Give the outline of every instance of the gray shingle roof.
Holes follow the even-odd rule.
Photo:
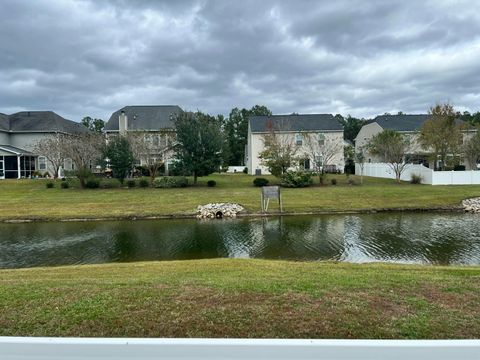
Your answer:
[[[84,133],[88,131],[86,127],[79,123],[66,119],[51,111],[23,111],[8,116],[4,115],[4,117],[0,116],[0,130],[12,132],[60,132],[76,134],[77,133]]]
[[[1,113],[0,114],[0,130],[3,130],[8,131],[9,129],[9,124],[8,115]]]
[[[271,128],[286,131],[298,132],[303,131],[343,131],[342,125],[339,122],[332,114],[300,114],[298,115],[283,115],[261,116],[252,116],[249,118],[250,126],[252,133],[260,133],[267,132]]]
[[[412,115],[403,114],[399,115],[381,115],[376,117],[373,121],[378,123],[383,129],[388,129],[398,131],[416,131],[420,130],[424,122],[430,118],[430,115],[426,114],[420,114]]]
[[[160,105],[158,106],[126,106],[116,111],[112,114],[105,127],[105,131],[118,131],[119,127],[119,116],[122,110],[124,111],[128,119],[128,130],[152,130],[169,129],[173,128],[173,124],[171,120],[172,115],[182,113],[183,111],[178,105]]]
[[[1,145],[0,143],[0,150],[2,150],[13,153],[17,155],[25,155],[30,156],[34,156],[36,155],[26,150],[15,147],[8,145]]]

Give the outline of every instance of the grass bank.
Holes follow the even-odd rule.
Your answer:
[[[252,186],[253,176],[241,174],[214,175],[200,179],[199,186],[179,189],[126,188],[83,190],[77,188],[61,189],[58,182],[54,189],[46,189],[44,180],[0,180],[0,220],[17,219],[29,219],[50,220],[84,218],[104,218],[141,217],[192,214],[198,205],[213,202],[235,202],[241,204],[251,213],[260,212],[260,189]],[[337,178],[337,185],[319,186],[297,189],[282,189],[284,210],[291,213],[312,212],[349,211],[384,209],[425,209],[443,207],[458,207],[463,199],[480,195],[480,186],[444,186],[414,185],[406,183],[398,184],[393,180],[370,178],[364,178],[364,184],[360,186],[348,185],[344,175],[331,175],[330,179]],[[216,180],[217,186],[213,188],[206,187],[207,180]],[[268,177],[274,185],[277,180],[272,177]],[[272,211],[278,210],[271,204]]]
[[[480,338],[480,267],[446,267],[370,264],[360,265],[340,263],[309,263],[259,260],[217,260],[158,262],[12,270],[0,270],[0,336],[89,336],[142,337],[248,337],[271,338],[388,338],[426,339]]]

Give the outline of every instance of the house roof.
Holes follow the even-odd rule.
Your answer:
[[[15,147],[8,145],[1,145],[0,143],[0,150],[17,155],[23,155],[32,156],[36,156],[36,155],[26,150]]]
[[[416,114],[414,115],[401,114],[397,115],[382,115],[375,117],[374,121],[384,129],[388,129],[398,131],[415,131],[420,130],[424,122],[430,118],[431,116],[427,114]]]
[[[128,118],[128,130],[152,130],[169,129],[173,128],[173,124],[171,120],[172,115],[179,114],[184,111],[177,105],[163,105],[145,106],[126,106],[116,111],[112,114],[105,127],[106,131],[119,131],[119,116],[123,110]]]
[[[88,131],[86,127],[79,123],[66,119],[51,111],[24,111],[9,115],[0,114],[0,130],[11,132],[61,132],[74,134],[79,133],[84,133]]]
[[[343,128],[339,121],[331,114],[301,114],[297,115],[282,115],[260,116],[249,116],[250,128],[252,133],[262,133],[267,132],[271,128],[283,131],[301,132],[302,131],[343,131]]]

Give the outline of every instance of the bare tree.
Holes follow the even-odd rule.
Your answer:
[[[407,166],[404,160],[409,144],[408,140],[401,134],[395,131],[387,129],[376,135],[371,138],[367,146],[371,154],[381,157],[384,162],[388,164],[395,174],[397,182],[400,183],[401,175]]]
[[[259,155],[262,165],[267,167],[271,174],[277,177],[279,177],[285,173],[296,161],[296,154],[298,150],[293,137],[287,132],[289,127],[289,123],[278,123],[274,124],[271,122],[267,124],[267,133],[262,136],[262,139],[264,143],[264,150]]]
[[[361,184],[363,184],[363,172],[365,163],[366,155],[365,157],[365,152],[363,147],[360,147],[358,151],[355,152],[355,162],[359,165],[360,169],[360,175],[361,179],[360,180]]]
[[[34,152],[45,157],[48,161],[47,168],[48,173],[48,165],[51,165],[53,172],[53,178],[56,179],[60,168],[63,164],[66,157],[67,148],[68,142],[68,136],[60,133],[44,138],[37,142],[34,146]]]
[[[151,184],[153,182],[157,173],[161,167],[161,166],[165,164],[166,154],[172,150],[174,139],[174,133],[171,131],[163,131],[159,133],[137,132],[131,132],[127,134],[135,159],[138,161],[148,170]]]
[[[65,158],[70,158],[75,165],[75,173],[80,182],[80,187],[85,188],[85,181],[91,174],[91,167],[101,160],[102,150],[104,146],[104,138],[102,134],[90,132],[88,133],[73,135],[69,135],[67,139],[65,149],[66,147]]]
[[[331,165],[338,154],[343,154],[343,138],[333,137],[329,137],[322,133],[304,133],[303,137],[305,144],[304,148],[307,155],[312,161],[314,170],[318,173],[320,185],[324,183],[327,168]]]

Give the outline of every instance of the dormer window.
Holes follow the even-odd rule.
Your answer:
[[[303,135],[301,133],[297,133],[295,136],[296,145],[298,146],[302,146],[303,144]]]

